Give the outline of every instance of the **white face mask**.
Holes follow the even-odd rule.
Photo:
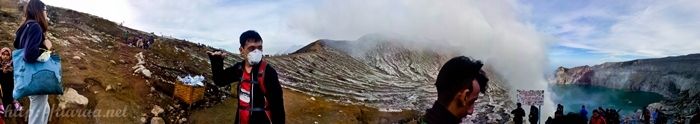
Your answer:
[[[247,57],[248,64],[253,65],[257,64],[261,61],[263,56],[263,52],[261,50],[257,49],[255,49],[255,50],[248,53],[246,57]]]

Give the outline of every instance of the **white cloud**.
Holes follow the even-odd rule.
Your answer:
[[[292,29],[287,26],[287,16],[288,12],[303,6],[297,3],[300,1],[232,1],[210,0],[199,0],[195,1],[187,0],[152,0],[148,1],[138,0],[129,1],[135,10],[139,12],[136,16],[140,23],[134,27],[141,29],[166,33],[207,44],[234,52],[238,52],[238,38],[242,32],[252,29],[258,31],[263,38],[265,47],[265,52],[269,54],[283,52],[289,47],[298,46],[312,41],[316,39],[300,33]]]
[[[659,57],[700,53],[700,42],[696,41],[700,38],[700,12],[700,1],[686,0],[673,0],[671,1],[619,1],[611,3],[599,1],[591,1],[587,6],[577,10],[561,12],[555,12],[550,16],[544,16],[549,19],[542,25],[540,30],[559,37],[559,45],[575,48],[591,50],[591,53],[600,53],[609,55],[609,58],[616,58],[622,56]]]
[[[654,4],[628,18],[622,20],[611,27],[609,36],[601,39],[595,43],[600,47],[604,49],[614,49],[639,55],[651,57],[658,57],[696,53],[700,53],[700,42],[697,41],[700,39],[700,12],[700,1],[665,1],[662,3]]]
[[[263,38],[266,54],[272,54],[289,51],[290,47],[295,47],[297,48],[319,38],[310,37],[302,32],[289,28],[286,24],[289,13],[306,6],[303,2],[298,0],[278,1],[235,1],[213,0],[113,0],[104,1],[83,0],[45,0],[46,4],[68,8],[102,17],[118,23],[124,22],[124,25],[140,30],[206,44],[214,47],[221,48],[237,53],[239,45],[238,38],[243,31],[250,30],[255,30],[259,32]]]

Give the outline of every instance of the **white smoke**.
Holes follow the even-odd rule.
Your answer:
[[[534,89],[547,90],[547,84],[544,75],[547,63],[546,52],[547,44],[522,15],[528,15],[528,9],[514,1],[490,0],[484,1],[462,0],[329,0],[313,6],[304,10],[300,10],[291,15],[289,24],[292,28],[304,30],[313,37],[319,37],[333,39],[355,39],[364,35],[373,33],[390,34],[417,39],[425,39],[426,44],[436,44],[440,46],[451,46],[467,56],[471,56],[482,60],[491,65],[498,74],[504,76],[511,88],[513,98],[515,89]],[[541,111],[544,118],[552,113],[554,108],[547,91],[545,105]]]

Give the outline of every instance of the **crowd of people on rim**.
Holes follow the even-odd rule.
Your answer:
[[[700,108],[695,108],[695,114],[686,123],[686,120],[682,118],[671,120],[668,114],[665,113],[659,108],[652,110],[645,108],[639,109],[635,112],[625,116],[621,116],[620,109],[606,108],[600,107],[589,110],[583,104],[578,112],[571,112],[564,114],[564,105],[558,104],[553,117],[549,116],[544,122],[544,124],[667,124],[671,123],[676,124],[685,124],[688,122],[691,124],[700,124]],[[522,124],[525,122],[524,117],[526,113],[522,107],[521,103],[516,103],[517,108],[511,111],[512,117],[514,124]],[[527,120],[531,124],[537,124],[539,117],[539,109],[532,105]]]
[[[149,34],[144,35],[142,34],[130,34],[130,32],[128,31],[124,31],[124,43],[129,45],[133,47],[136,47],[145,49],[149,49],[155,41],[156,37],[156,36],[153,32]],[[130,36],[133,35],[135,36]]]

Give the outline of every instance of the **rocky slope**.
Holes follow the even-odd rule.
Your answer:
[[[639,91],[643,91],[654,92],[662,95],[669,99],[664,102],[669,106],[673,106],[673,108],[700,107],[700,69],[700,54],[692,54],[688,55],[661,58],[643,59],[621,62],[610,62],[593,66],[584,66],[569,68],[560,67],[555,71],[556,79],[556,84],[580,84],[602,86],[606,87]]]
[[[59,110],[124,110],[120,117],[68,117],[52,116],[52,123],[202,123],[231,122],[234,116],[235,99],[231,99],[228,87],[219,88],[212,86],[211,81],[207,80],[207,89],[203,100],[192,105],[186,105],[172,97],[175,77],[191,74],[204,76],[211,80],[211,71],[205,51],[219,50],[208,46],[173,38],[156,36],[156,41],[150,49],[137,48],[125,43],[124,33],[128,31],[131,36],[141,35],[146,37],[149,33],[125,27],[98,17],[63,8],[49,7],[49,16],[52,20],[47,39],[53,42],[57,52],[63,57],[63,82],[70,94],[50,97],[51,104],[64,104]],[[354,41],[319,40],[291,54],[266,57],[278,71],[284,90],[288,123],[401,123],[408,122],[418,117],[436,98],[436,92],[433,84],[438,70],[442,63],[456,54],[445,52],[418,48],[393,39],[374,35],[369,35]],[[479,122],[504,122],[508,120],[505,111],[513,108],[502,78],[494,73],[488,73],[492,81],[487,94],[477,101],[477,114],[467,119]],[[0,47],[11,47],[15,31],[20,24],[19,15],[12,1],[2,1],[0,15]],[[237,55],[231,53],[224,63],[228,66],[242,59]],[[8,118],[21,122],[22,118]]]
[[[365,105],[378,108],[382,111],[391,111],[414,110],[423,111],[431,106],[436,97],[436,91],[433,84],[439,68],[454,55],[449,52],[416,47],[394,39],[376,35],[367,35],[355,41],[318,40],[289,55],[269,58],[270,62],[277,66],[278,71],[282,74],[280,78],[285,87],[318,96],[323,96],[344,103]],[[484,119],[489,114],[495,114],[490,119],[495,122],[508,120],[497,112],[508,110],[513,106],[507,93],[508,88],[506,88],[502,79],[487,67],[486,69],[492,81],[487,94],[478,101],[478,110],[476,118]],[[477,122],[485,122],[488,120],[480,120]]]
[[[273,64],[280,65],[278,70],[283,73],[282,80],[287,87],[304,92],[336,98],[340,101],[355,102],[369,105],[380,108],[384,108],[388,111],[406,109],[426,109],[435,99],[436,92],[433,84],[439,67],[454,55],[426,49],[414,49],[401,42],[389,40],[381,36],[369,35],[353,41],[318,40],[287,56],[274,57],[270,59]],[[500,80],[495,80],[494,86],[488,91],[505,91]],[[493,79],[501,79],[495,75],[489,75]]]

